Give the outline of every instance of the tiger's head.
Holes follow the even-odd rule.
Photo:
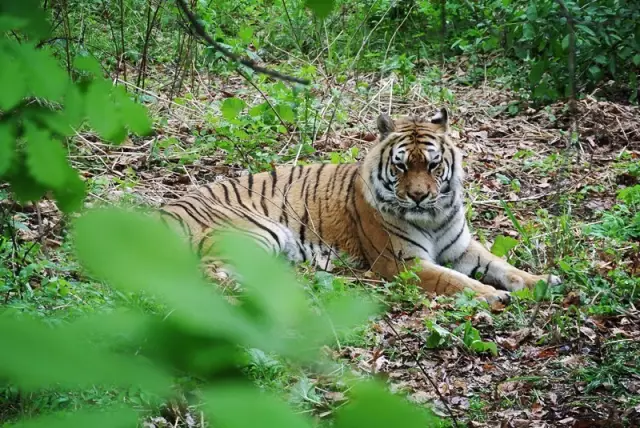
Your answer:
[[[429,220],[460,199],[463,174],[461,163],[461,156],[450,137],[449,131],[448,112],[444,108],[431,118],[407,116],[394,120],[386,115],[378,116],[377,125],[380,135],[378,144],[370,151],[365,160],[365,170],[367,174],[369,190],[365,189],[369,202],[378,209],[411,220]]]

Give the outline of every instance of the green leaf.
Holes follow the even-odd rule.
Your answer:
[[[0,177],[2,177],[9,169],[15,157],[15,128],[11,122],[0,122]]]
[[[532,85],[535,85],[539,83],[545,71],[547,66],[546,61],[542,60],[535,63],[532,67],[529,76],[529,80]]]
[[[502,257],[508,254],[509,251],[515,247],[518,243],[518,241],[512,237],[500,235],[496,237],[491,249],[491,253],[499,257]]]
[[[285,403],[250,384],[236,384],[223,384],[212,388],[204,394],[207,402],[206,413],[218,425],[227,428],[266,427],[307,428],[311,428],[311,422],[299,414],[293,412]],[[248,407],[252,411],[247,411]]]
[[[535,284],[534,293],[534,299],[539,302],[543,300],[547,295],[549,287],[546,281],[540,280]]]
[[[198,267],[199,261],[185,240],[157,220],[139,213],[132,213],[116,210],[94,210],[77,219],[75,225],[75,241],[78,257],[85,267],[97,277],[122,290],[152,293],[167,304],[173,311],[171,317],[173,321],[189,327],[192,331],[231,338],[235,341],[263,349],[269,348],[269,339],[249,323],[248,319],[231,306],[217,293],[205,284]]]
[[[244,108],[247,104],[242,100],[234,97],[225,99],[221,106],[222,114],[225,119],[230,121],[235,119]]]
[[[16,18],[20,18],[24,20],[24,24],[19,27],[23,32],[37,39],[45,39],[48,35],[50,30],[50,26],[47,21],[45,11],[39,0],[24,0],[20,1],[6,1],[2,2],[2,8],[1,15]]]
[[[538,17],[538,13],[537,9],[536,4],[532,2],[529,5],[526,12],[527,18],[530,21],[535,21]]]
[[[103,77],[103,72],[102,68],[100,64],[94,57],[90,56],[76,56],[73,62],[73,67],[79,70],[86,72],[95,77]]]
[[[637,54],[633,56],[632,60],[634,65],[639,66],[640,66],[640,54]]]
[[[111,407],[113,408],[97,410],[80,410],[72,412],[57,413],[25,419],[15,424],[11,425],[11,428],[84,428],[88,427],[101,428],[126,428],[136,426],[138,417],[137,413],[132,409]]]
[[[323,19],[327,17],[333,9],[335,4],[335,0],[306,0],[306,4],[314,13],[318,18]]]
[[[476,352],[484,352],[489,351],[492,355],[496,356],[498,353],[497,347],[496,343],[477,340],[473,341],[469,347],[472,350]]]
[[[104,139],[118,143],[124,140],[126,136],[126,131],[122,123],[120,116],[115,108],[111,96],[111,87],[105,80],[97,79],[92,82],[87,91],[85,100],[86,112],[89,123]]]
[[[23,156],[19,156],[15,161],[13,166],[10,169],[8,180],[18,202],[24,203],[25,202],[38,200],[43,196],[47,189],[33,178],[28,172],[27,169],[26,162]]]
[[[561,45],[563,50],[567,50],[569,46],[569,35],[565,35],[563,39],[562,40]]]
[[[591,65],[588,70],[590,75],[593,80],[597,80],[601,77],[602,73],[602,69],[599,67],[595,65]]]
[[[66,160],[66,152],[63,146],[59,141],[52,139],[48,131],[39,128],[34,124],[27,122],[24,126],[27,143],[26,149],[27,159],[27,164],[31,176],[43,185],[55,189],[61,188],[65,183],[70,168]]]
[[[90,339],[93,331],[72,325],[65,325],[53,328],[39,320],[22,317],[18,318],[6,314],[0,317],[0,349],[12,350],[0,353],[0,377],[26,390],[34,390],[50,387],[75,388],[89,387],[95,384],[128,386],[133,385],[158,393],[167,393],[170,385],[170,377],[140,359],[118,355],[96,345]]]
[[[79,177],[77,172],[71,168],[68,168],[67,175],[64,185],[60,188],[54,189],[53,193],[59,209],[65,213],[70,213],[81,209],[86,195],[86,187],[84,181]]]
[[[273,258],[248,237],[236,233],[220,232],[217,237],[217,245],[224,259],[240,273],[247,297],[261,309],[263,325],[271,331],[281,332],[274,336],[282,338],[285,347],[280,351],[296,355],[299,359],[317,358],[315,351],[318,346],[335,339],[335,337],[364,322],[376,312],[377,307],[366,296],[355,293],[350,293],[343,297],[334,299],[325,305],[321,316],[309,310],[304,293],[287,265],[282,260]],[[283,332],[293,330],[299,332],[300,340],[293,343]]]
[[[51,101],[61,102],[66,92],[69,82],[68,76],[65,72],[59,65],[57,60],[50,54],[44,50],[39,50],[30,44],[22,44],[20,50],[21,60],[29,91],[33,96],[47,99]]]
[[[250,116],[255,117],[261,116],[264,113],[270,109],[269,105],[265,102],[257,105],[251,108],[248,113]]]
[[[295,121],[295,115],[293,110],[289,105],[285,104],[278,104],[275,108],[278,113],[282,119],[283,121],[288,122],[290,123]]]
[[[243,27],[242,27],[238,33],[238,35],[243,42],[246,43],[250,43],[253,36],[253,31],[251,27],[245,26]]]
[[[130,130],[136,134],[141,135],[148,135],[152,129],[152,123],[147,113],[147,109],[141,104],[134,102],[129,96],[123,87],[116,87],[114,93],[117,103],[119,104],[121,116]]]
[[[7,111],[18,105],[22,99],[26,97],[27,93],[27,86],[23,68],[21,63],[17,61],[5,51],[0,50],[0,61],[2,65],[0,68],[0,110]]]
[[[0,18],[0,33],[4,33],[13,30],[19,30],[24,27],[25,27],[28,22],[28,20],[13,16],[2,15]]]
[[[349,404],[336,411],[335,428],[353,428],[357,427],[378,428],[385,428],[397,426],[400,420],[403,428],[421,428],[439,426],[438,418],[424,409],[419,409],[400,397],[387,392],[383,386],[374,382],[368,382],[355,385],[351,391],[353,397]]]

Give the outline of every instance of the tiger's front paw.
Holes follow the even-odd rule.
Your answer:
[[[509,303],[511,299],[510,293],[508,291],[495,289],[490,292],[483,293],[478,296],[478,300],[485,302],[491,306],[495,303],[501,303],[505,305]]]
[[[506,280],[504,284],[505,288],[510,291],[517,291],[526,288],[533,289],[537,283],[541,280],[545,282],[549,282],[549,286],[555,286],[561,283],[561,279],[555,275],[534,275],[524,272],[515,272],[506,275]]]

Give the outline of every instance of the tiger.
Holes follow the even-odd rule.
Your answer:
[[[377,119],[378,136],[361,162],[341,164],[320,163],[303,166],[279,166],[269,171],[207,184],[161,207],[161,218],[174,224],[187,235],[199,254],[207,253],[215,242],[215,232],[230,227],[249,236],[269,253],[283,255],[293,263],[308,262],[321,270],[332,271],[338,259],[347,254],[350,260],[390,281],[409,266],[416,269],[419,285],[425,293],[451,296],[466,290],[474,291],[476,298],[491,304],[495,302],[509,303],[511,291],[531,288],[541,280],[556,286],[561,281],[556,275],[535,275],[516,268],[493,254],[472,237],[465,214],[462,157],[451,136],[448,109],[442,108],[431,117],[407,115],[394,119],[383,113]]]

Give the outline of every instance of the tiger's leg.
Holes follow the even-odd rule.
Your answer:
[[[440,295],[453,295],[467,289],[475,291],[479,299],[491,303],[497,301],[507,302],[509,299],[509,293],[503,290],[499,290],[489,285],[484,284],[461,273],[454,270],[436,264],[430,261],[423,259],[419,261],[420,265],[420,269],[417,273],[420,279],[420,287],[426,292],[434,293]],[[387,279],[391,279],[398,274],[401,264],[397,264],[393,261],[386,261],[382,267],[380,263],[376,267]]]
[[[549,285],[554,286],[561,282],[560,278],[554,275],[534,275],[516,268],[493,254],[477,241],[472,240],[468,247],[461,257],[453,263],[453,268],[457,271],[474,278],[480,277],[483,283],[490,284],[511,291],[515,291],[520,290],[526,287],[531,289],[540,280],[546,281],[551,280]]]

